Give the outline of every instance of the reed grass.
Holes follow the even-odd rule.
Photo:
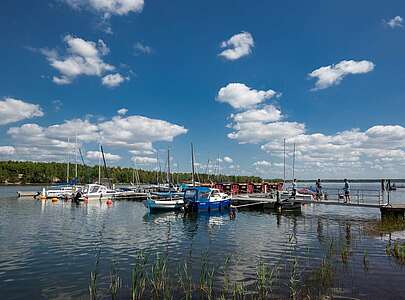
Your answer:
[[[294,258],[292,265],[291,270],[289,281],[289,287],[290,299],[294,300],[297,299],[297,298],[299,292],[298,287],[300,280],[298,270],[298,262],[297,258]]]
[[[397,231],[404,231],[405,229],[405,219],[392,217],[390,218],[385,218],[380,220],[376,220],[368,223],[365,228],[367,233],[371,234],[372,235],[378,235],[390,233]]]
[[[98,298],[97,293],[98,287],[97,289],[98,280],[97,282],[98,276],[98,268],[100,260],[101,252],[101,248],[98,249],[96,256],[95,269],[90,274],[89,294],[91,300],[95,300]]]
[[[404,242],[394,241],[393,243],[390,241],[388,241],[386,247],[386,251],[387,255],[394,257],[400,264],[405,264],[405,244]]]
[[[131,279],[131,300],[133,300],[142,299],[147,285],[147,274],[146,267],[147,259],[143,252],[140,252],[137,256],[135,260],[135,263],[132,270]]]
[[[244,300],[246,296],[246,292],[245,287],[243,282],[235,282],[233,286],[232,299],[235,300]]]
[[[177,278],[178,278],[177,282],[182,290],[184,297],[185,300],[190,300],[192,299],[193,285],[191,273],[189,266],[187,261],[180,265],[179,266],[177,272]]]
[[[115,263],[113,263],[111,268],[110,277],[110,284],[109,288],[112,300],[116,300],[119,299],[119,290],[121,287],[121,279],[118,273],[118,271]]]
[[[346,244],[342,244],[341,250],[340,254],[342,263],[346,265],[348,262],[350,253],[348,248]]]
[[[364,251],[363,260],[363,268],[365,272],[366,270],[366,273],[369,269],[369,264],[368,251],[366,250]]]
[[[109,293],[113,300],[118,299],[127,292],[122,288],[130,288],[130,300],[147,299],[183,299],[187,300],[196,299],[233,299],[237,300],[248,299],[263,299],[280,298],[276,293],[276,287],[282,287],[279,281],[279,271],[283,268],[289,272],[284,291],[290,299],[313,299],[308,295],[316,290],[323,291],[318,295],[324,295],[333,284],[335,268],[333,262],[337,263],[339,256],[334,256],[335,243],[332,239],[325,248],[325,256],[318,268],[308,274],[302,273],[298,258],[292,254],[287,254],[292,260],[270,264],[266,263],[261,259],[257,261],[255,276],[248,284],[231,278],[230,265],[238,265],[238,259],[227,256],[222,264],[214,265],[210,262],[208,252],[202,254],[198,273],[193,272],[191,260],[187,257],[173,266],[176,271],[172,272],[167,255],[158,255],[150,259],[141,251],[136,256],[132,269],[130,286],[123,284],[116,265],[113,264],[110,272]],[[95,271],[91,272],[89,289],[91,300],[106,298],[97,287],[99,279],[98,268],[99,258],[97,258]],[[405,259],[405,248],[394,243],[390,249],[393,256],[399,257],[403,254]],[[364,266],[368,265],[368,256],[365,251],[364,258]],[[215,279],[223,279],[222,286],[215,284]]]

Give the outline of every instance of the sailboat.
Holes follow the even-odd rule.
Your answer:
[[[282,190],[279,194],[279,198],[281,202],[281,205],[282,209],[287,210],[292,210],[299,209],[301,208],[301,204],[296,202],[293,201],[297,199],[302,200],[312,200],[312,196],[313,195],[300,193],[297,189],[295,196],[292,191],[286,190]],[[284,173],[283,186],[285,186],[286,178],[285,163],[286,165],[286,143],[284,138]],[[293,176],[292,180],[294,180],[295,170],[295,142],[294,144],[293,153],[292,172]]]
[[[115,196],[116,192],[115,190],[108,187],[104,185],[101,185],[101,167],[100,160],[102,156],[105,172],[107,172],[107,167],[103,149],[102,145],[100,143],[100,150],[101,154],[99,158],[99,182],[96,184],[87,184],[82,191],[80,191],[79,199],[82,200],[86,201],[93,200],[109,200],[113,198]]]
[[[185,188],[184,195],[184,210],[190,212],[207,211],[220,210],[229,208],[231,203],[231,198],[228,194],[220,192],[219,190],[207,187],[200,186],[196,186],[195,181],[194,151],[193,144],[191,144],[192,158],[192,187]]]
[[[42,193],[41,198],[45,199],[48,198],[71,198],[76,188],[75,187],[76,180],[72,180],[72,182],[69,181],[70,163],[70,161],[69,148],[67,152],[66,180],[66,184],[61,184],[52,186],[48,189],[46,190],[44,189]],[[77,163],[76,165],[76,179],[77,177]],[[68,137],[68,145],[70,144],[70,140]],[[76,145],[77,143],[77,137],[76,139]]]
[[[171,183],[170,164],[170,151],[168,148],[167,153],[167,169],[166,178],[168,191],[162,192],[158,192],[150,193],[147,198],[143,203],[150,212],[157,211],[177,210],[181,208],[184,204],[183,199],[183,193],[176,192],[173,188]]]

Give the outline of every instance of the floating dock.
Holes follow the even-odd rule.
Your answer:
[[[17,191],[17,196],[20,197],[35,197],[39,195],[41,193],[38,191]]]
[[[246,208],[252,207],[263,208],[276,208],[281,203],[281,209],[283,209],[283,204],[290,203],[291,205],[314,204],[318,204],[340,206],[348,207],[371,208],[380,209],[382,219],[383,218],[392,217],[405,219],[405,204],[391,204],[388,202],[384,202],[379,199],[379,201],[374,203],[365,199],[360,200],[358,199],[345,203],[344,201],[332,199],[330,200],[297,199],[291,198],[278,203],[276,199],[269,194],[252,194],[248,195],[234,195],[232,198],[232,206],[236,208]]]

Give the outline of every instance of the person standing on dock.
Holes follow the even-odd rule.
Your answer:
[[[344,199],[345,197],[344,203],[346,203],[351,202],[350,197],[350,187],[349,183],[347,179],[344,179],[344,189],[343,187],[344,193]]]
[[[316,200],[321,200],[322,192],[321,180],[319,178],[316,182]]]
[[[292,186],[292,197],[295,199],[297,191],[297,186],[296,179],[293,179]]]

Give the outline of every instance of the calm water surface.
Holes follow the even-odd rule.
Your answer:
[[[152,259],[158,253],[167,254],[170,260],[169,271],[174,274],[177,264],[188,258],[192,261],[193,274],[197,281],[203,255],[208,255],[210,264],[217,266],[223,264],[226,257],[231,256],[229,275],[232,282],[243,282],[248,287],[255,280],[258,260],[273,266],[280,265],[278,284],[273,291],[280,298],[289,298],[288,284],[293,261],[297,261],[300,285],[305,284],[314,270],[318,269],[332,239],[337,252],[344,244],[349,250],[348,263],[343,263],[337,254],[335,260],[335,275],[330,288],[334,296],[364,299],[405,299],[405,269],[395,259],[386,255],[385,249],[388,239],[404,240],[405,235],[401,232],[386,236],[370,236],[363,231],[367,223],[380,217],[377,209],[318,206],[304,206],[301,213],[277,214],[271,211],[239,211],[235,220],[231,220],[227,214],[201,215],[193,218],[174,213],[149,215],[141,203],[123,201],[114,203],[112,207],[95,203],[77,206],[67,202],[38,201],[30,199],[17,199],[14,195],[21,187],[0,187],[0,299],[87,299],[90,275],[95,269],[96,258],[99,253],[100,289],[107,300],[110,271],[114,264],[123,280],[121,298],[129,299],[129,286],[132,266],[135,258],[142,249]],[[405,192],[398,191],[392,194],[395,202],[405,201]],[[222,276],[216,275],[215,287],[220,288]],[[363,261],[365,251],[369,262],[366,269]]]

